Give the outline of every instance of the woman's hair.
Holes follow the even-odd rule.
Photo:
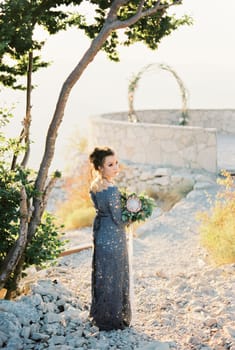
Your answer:
[[[105,158],[105,157],[109,156],[113,156],[115,154],[113,150],[111,148],[107,147],[96,147],[90,155],[89,158],[90,161],[93,165],[95,170],[99,170],[99,167],[103,166]]]

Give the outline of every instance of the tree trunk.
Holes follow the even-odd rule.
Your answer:
[[[0,271],[0,289],[2,289],[5,285],[11,273],[14,272],[17,265],[19,261],[24,253],[27,241],[28,221],[27,195],[24,186],[23,186],[21,190],[20,214],[21,215],[20,220],[20,228],[19,237],[15,243],[9,251],[5,259]]]
[[[6,286],[7,286],[7,292],[5,298],[6,299],[10,299],[14,298],[17,294],[17,292],[22,275],[23,267],[25,259],[25,254],[23,254],[19,260],[19,261],[16,267],[15,268],[13,277]]]

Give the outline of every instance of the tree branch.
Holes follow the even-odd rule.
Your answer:
[[[175,0],[170,4],[161,4],[161,2],[162,1],[158,0],[156,4],[152,8],[148,9],[143,12],[142,13],[141,18],[143,17],[150,16],[154,14],[159,10],[166,9],[174,5],[180,4],[183,1],[181,0]]]
[[[122,21],[118,20],[112,23],[112,26],[113,30],[122,29],[120,28],[125,28],[136,23],[141,18],[154,15],[157,11],[164,9],[166,9],[174,5],[180,4],[183,1],[181,0],[175,0],[170,4],[161,4],[161,1],[159,0],[157,2],[153,7],[148,9],[144,11],[142,11],[143,6],[145,1],[143,0],[141,0],[136,13],[131,17],[124,21]]]
[[[26,115],[24,121],[25,137],[25,146],[26,148],[25,153],[23,159],[21,163],[21,166],[25,168],[28,161],[29,156],[30,152],[30,142],[29,137],[31,122],[31,102],[32,84],[32,80],[33,60],[33,52],[34,51],[30,50],[28,55],[28,59],[27,80],[27,84],[26,105]]]
[[[116,20],[117,16],[117,13],[121,6],[126,5],[124,4],[128,3],[128,0],[115,0],[111,6],[110,10],[107,17],[106,22],[112,22],[115,17]]]
[[[42,201],[42,207],[41,205],[42,215],[46,207],[48,200],[50,194],[54,186],[58,179],[58,177],[54,176],[50,178],[50,180],[44,191]]]

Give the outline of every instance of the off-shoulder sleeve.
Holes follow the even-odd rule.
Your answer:
[[[117,188],[116,187],[112,188],[112,192],[110,190],[108,203],[109,201],[109,210],[110,210],[113,221],[118,225],[125,226],[122,220],[121,203],[120,194]]]

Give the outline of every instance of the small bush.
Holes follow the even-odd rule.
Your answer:
[[[235,184],[231,175],[227,172],[223,170],[222,174],[225,178],[217,180],[224,188],[224,190],[218,193],[214,202],[211,207],[210,211],[208,212],[199,213],[198,218],[201,222],[200,229],[201,243],[208,251],[214,262],[218,265],[235,262]]]
[[[49,213],[44,212],[41,222],[30,244],[26,249],[26,254],[24,268],[26,268],[32,265],[36,265],[37,267],[44,268],[48,267],[51,263],[55,264],[57,259],[62,251],[64,250],[64,246],[67,241],[61,240],[61,238],[65,233],[59,233],[62,228],[55,225],[55,217]]]

